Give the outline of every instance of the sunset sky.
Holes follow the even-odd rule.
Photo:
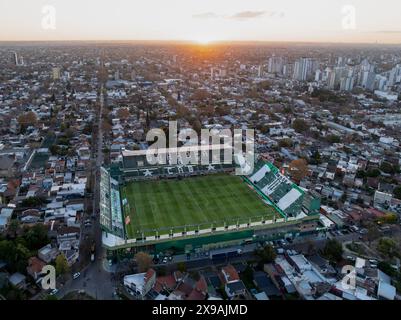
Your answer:
[[[229,40],[292,41],[359,42],[401,43],[401,1],[397,0],[303,0],[282,0],[278,1],[264,0],[117,0],[110,1],[94,0],[0,0],[0,41],[27,40],[187,40],[205,43],[218,40]],[[355,9],[355,30],[343,29],[344,14],[342,10],[345,5],[353,5]],[[46,5],[54,6],[55,10],[55,29],[46,29],[42,27],[45,15],[41,12]]]

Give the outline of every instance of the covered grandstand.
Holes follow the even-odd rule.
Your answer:
[[[158,163],[149,163],[147,155],[147,150],[125,151],[122,152],[122,162],[119,169],[123,172],[125,181],[130,180],[136,180],[158,178],[172,178],[180,176],[195,176],[204,173],[208,173],[230,171],[234,170],[235,164],[231,158],[226,159],[225,154],[227,151],[232,152],[232,148],[228,146],[198,146],[186,147],[185,152],[178,148],[165,148],[157,150]]]
[[[246,180],[268,199],[271,204],[286,218],[291,217],[295,217],[301,213],[302,209],[305,192],[286,177],[280,173],[278,169],[273,164],[264,162],[263,160],[259,160],[255,165],[254,172],[245,178]]]

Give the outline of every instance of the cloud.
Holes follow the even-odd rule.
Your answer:
[[[205,12],[203,13],[195,14],[191,17],[198,19],[210,19],[217,18],[220,16],[215,13],[211,12]]]
[[[238,20],[251,19],[258,18],[263,16],[267,13],[264,11],[241,11],[229,17],[232,19],[240,19]]]
[[[226,15],[218,14],[214,12],[205,12],[192,15],[192,18],[199,19],[222,19],[243,20],[247,20],[259,18],[264,16],[270,18],[283,18],[284,16],[284,12],[278,11],[240,11],[242,12],[238,12],[231,15]]]
[[[381,31],[377,31],[374,33],[390,34],[401,34],[401,30],[379,30]]]

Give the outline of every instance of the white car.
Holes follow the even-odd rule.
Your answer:
[[[74,280],[80,277],[80,272],[78,272],[74,274],[73,277]]]
[[[52,296],[57,294],[59,290],[55,288],[56,289],[53,289],[50,293],[51,297]]]

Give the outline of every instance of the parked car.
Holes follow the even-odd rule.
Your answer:
[[[80,277],[81,273],[80,275],[80,272],[78,272],[74,274],[73,277],[74,280]]]
[[[56,289],[53,289],[50,293],[51,297],[52,296],[57,294],[59,290],[55,288]]]

